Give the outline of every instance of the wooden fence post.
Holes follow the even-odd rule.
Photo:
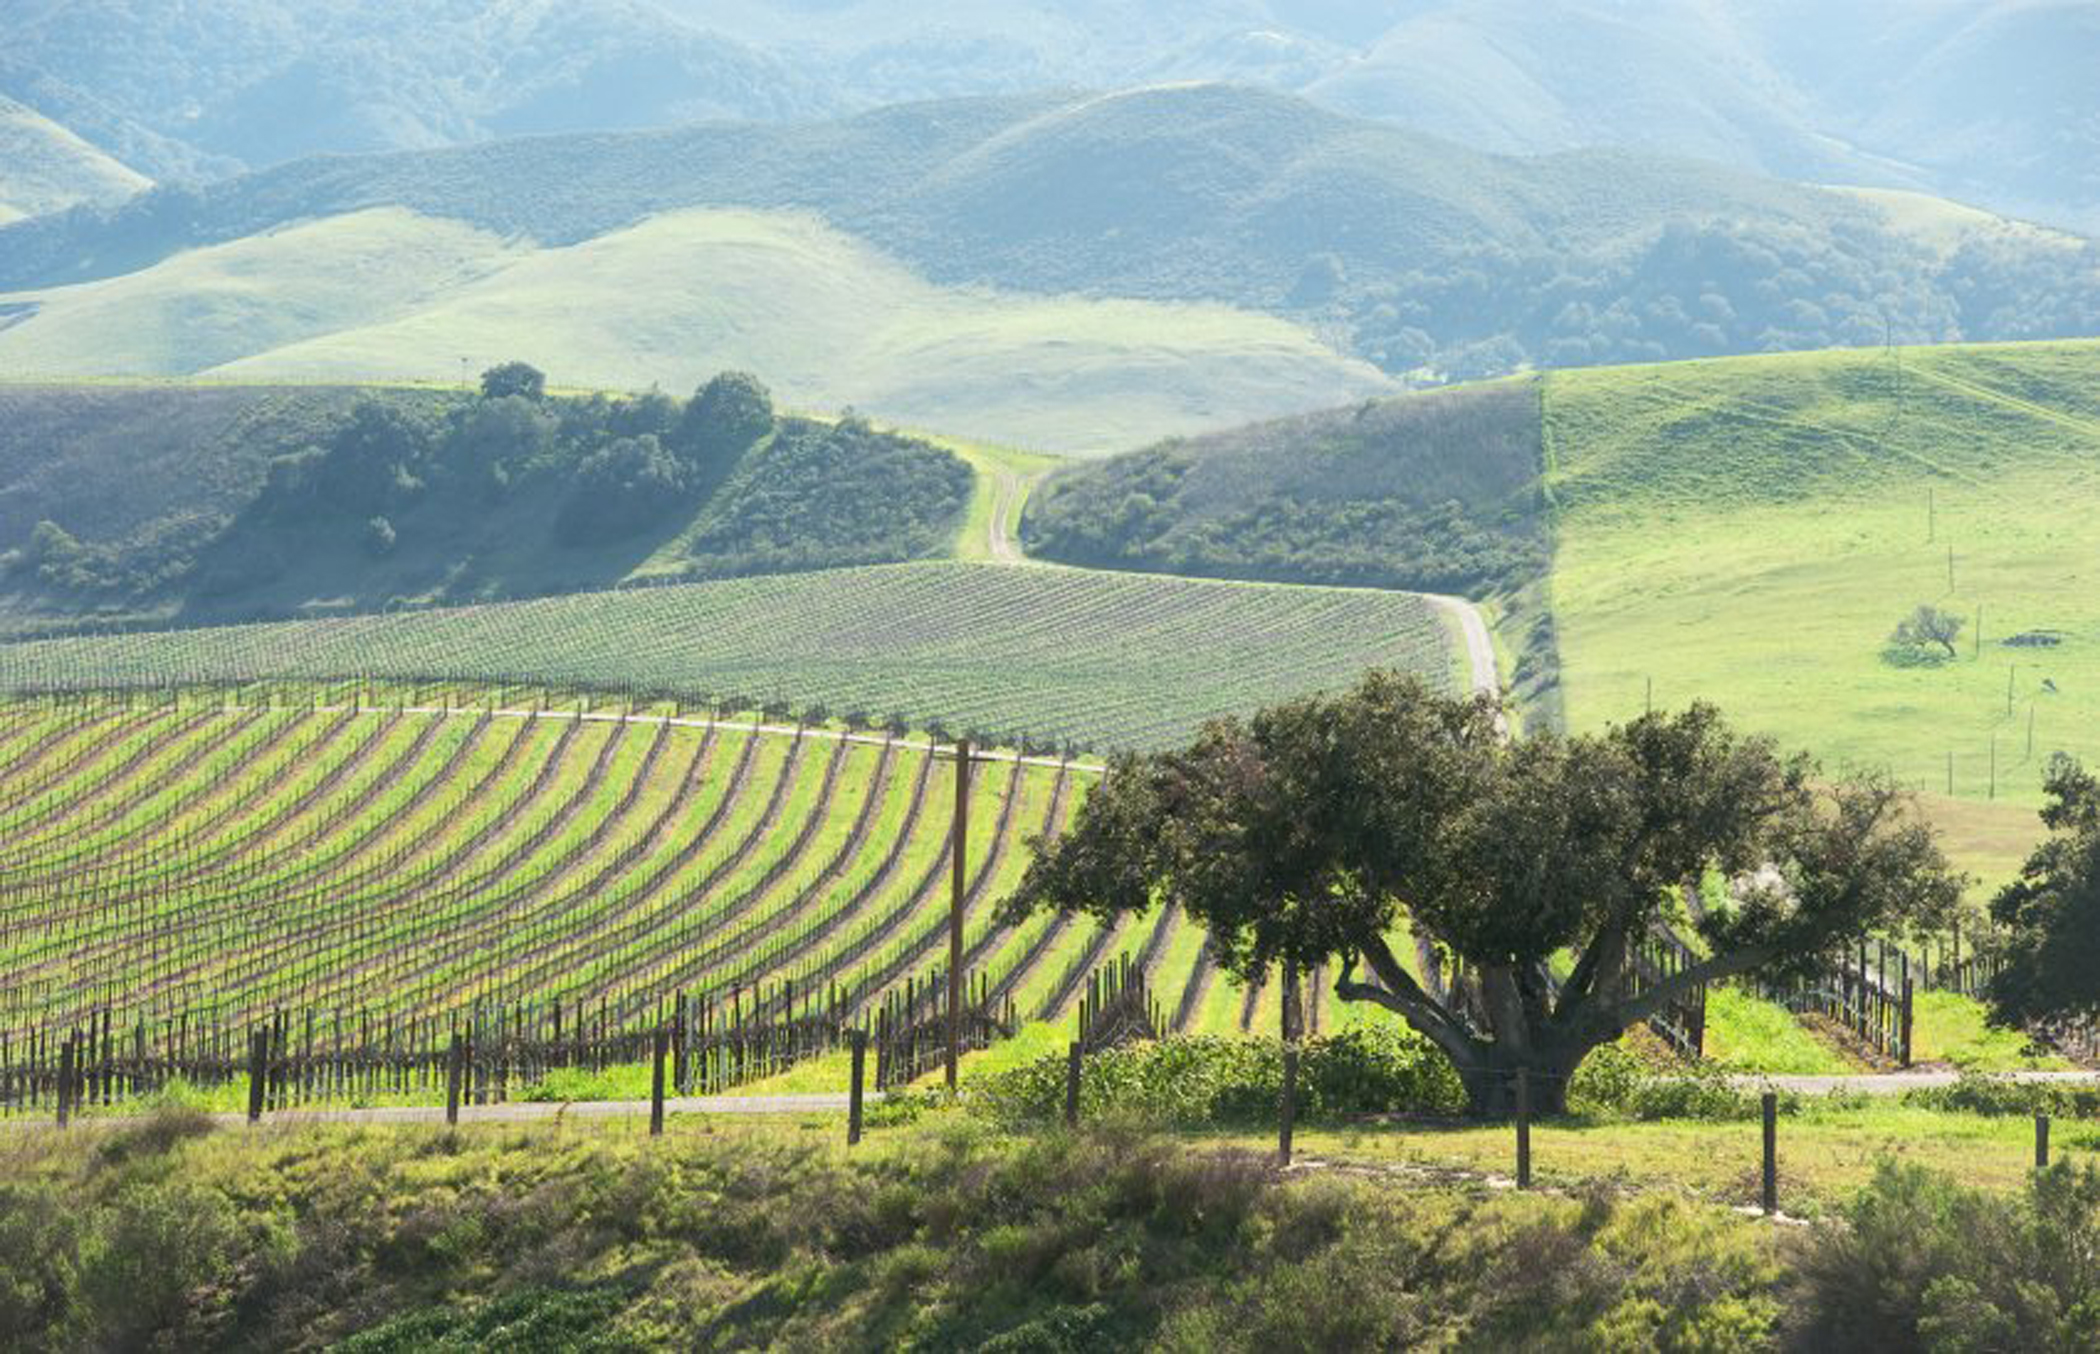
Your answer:
[[[1082,1041],[1074,1040],[1069,1047],[1065,1102],[1065,1120],[1068,1127],[1076,1127],[1079,1121],[1083,1049]]]
[[[664,1121],[665,1076],[668,1047],[668,1032],[660,1023],[654,1030],[652,1067],[650,1136],[662,1136]]]
[[[1913,1065],[1912,1045],[1913,1025],[1913,981],[1907,971],[1902,979],[1900,1019],[1900,1065],[1907,1069]],[[1904,966],[1907,970],[1908,966],[1906,955]]]
[[[446,1118],[447,1124],[457,1126],[461,1094],[462,1048],[459,1034],[454,1030],[448,1048]]]
[[[1528,1190],[1531,1186],[1530,1093],[1528,1070],[1520,1068],[1516,1071],[1515,1096],[1517,1147],[1517,1188]]]
[[[262,1116],[267,1090],[268,1034],[261,1030],[252,1030],[250,1037],[247,1118],[250,1123],[258,1122]]]
[[[2049,1163],[2050,1117],[2045,1114],[2037,1114],[2034,1119],[2035,1135],[2034,1160],[2036,1169],[2045,1169]]]
[[[861,1140],[863,1127],[864,1085],[867,1034],[865,1030],[857,1028],[850,1032],[851,1070],[849,1102],[848,1145],[855,1145]]]
[[[76,1055],[75,1040],[68,1039],[61,1044],[56,1101],[56,1118],[58,1127],[63,1129],[69,1124],[71,1112],[71,1086]]]
[[[1761,1205],[1763,1213],[1768,1216],[1777,1214],[1777,1093],[1767,1090],[1761,1097],[1762,1145],[1762,1176]]]
[[[1282,1106],[1279,1149],[1280,1165],[1287,1167],[1292,1163],[1294,1124],[1296,1108],[1299,1061],[1299,1052],[1295,1043],[1286,1045],[1283,1056]]]

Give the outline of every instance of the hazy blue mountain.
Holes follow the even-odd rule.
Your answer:
[[[188,246],[235,240],[303,219],[394,206],[552,245],[583,241],[681,207],[734,207],[805,210],[872,243],[935,282],[1041,293],[1220,302],[1286,315],[1407,380],[1434,381],[1561,365],[1881,343],[2079,336],[2100,332],[2100,245],[2009,224],[1927,198],[1861,197],[1648,153],[1603,149],[1524,158],[1489,155],[1270,91],[1216,85],[1158,87],[1115,94],[934,101],[815,124],[708,124],[667,131],[522,138],[424,152],[307,159],[200,189],[162,188],[108,213],[25,221],[0,231],[0,289],[17,291],[127,272]]]
[[[1485,149],[1522,154],[1612,145],[1690,155],[1782,177],[1924,190],[2075,228],[2100,230],[2100,8],[2087,0],[1401,0],[974,0],[965,6],[932,0],[251,0],[0,0],[12,70],[0,65],[0,89],[158,179],[174,175],[111,138],[163,137],[207,173],[234,159],[256,168],[315,151],[419,148],[515,133],[663,126],[702,117],[801,119],[944,97],[1216,79],[1303,93],[1331,109],[1389,120]],[[96,101],[104,128],[69,115],[57,90]]]

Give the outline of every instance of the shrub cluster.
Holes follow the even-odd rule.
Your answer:
[[[1819,1230],[1800,1264],[1799,1341],[1805,1349],[2017,1350],[2048,1354],[2093,1350],[2100,1335],[2100,1170],[2060,1162],[2033,1175],[2023,1193],[2007,1197],[1964,1185],[1948,1175],[1912,1165],[1884,1161],[1871,1184],[1844,1210],[1842,1226]]]
[[[1177,1125],[1273,1122],[1279,1109],[1283,1081],[1283,1046],[1281,1040],[1195,1036],[1132,1044],[1095,1053],[1084,1061],[1081,1090],[1081,1115]],[[1301,1043],[1298,1112],[1307,1119],[1387,1112],[1456,1113],[1465,1107],[1465,1095],[1447,1059],[1419,1036],[1393,1023],[1365,1024]],[[1054,1055],[973,1083],[972,1105],[996,1121],[1013,1124],[1054,1122],[1064,1112],[1066,1058]]]
[[[1350,1177],[1283,1177],[1259,1154],[1204,1150],[1117,1129],[1007,1137],[953,1116],[937,1126],[899,1130],[848,1157],[791,1128],[677,1130],[659,1140],[540,1126],[461,1133],[319,1129],[267,1137],[181,1135],[108,1158],[61,1139],[18,1156],[0,1197],[0,1346],[27,1351],[84,1348],[608,1349],[687,1348],[1062,1350],[1147,1347],[1177,1350],[1413,1348],[1754,1348],[1773,1331],[1780,1269],[1770,1235],[1721,1211],[1673,1199],[1480,1198]]]

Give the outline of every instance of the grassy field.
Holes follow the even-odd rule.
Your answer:
[[[0,683],[90,685],[271,677],[339,678],[358,674],[607,687],[631,683],[742,707],[767,703],[925,725],[1098,749],[1160,745],[1186,736],[1202,718],[1353,681],[1366,667],[1390,664],[1440,676],[1448,670],[1447,632],[1432,607],[1411,596],[1379,592],[1197,581],[1061,569],[930,563],[735,580],[388,615],[28,642],[0,647]]]
[[[1366,363],[1338,355],[1298,324],[1225,306],[1024,295],[937,286],[852,236],[800,215],[733,210],[676,211],[566,246],[550,247],[390,206],[295,223],[265,234],[181,253],[134,274],[0,298],[0,305],[34,305],[33,316],[0,332],[0,366],[17,375],[194,374],[241,379],[450,381],[504,359],[526,359],[564,385],[684,390],[728,367],[761,372],[786,404],[830,412],[849,405],[881,419],[1064,452],[1111,451],[1173,433],[1225,426],[1390,391],[1391,383]]]
[[[1551,585],[1569,724],[1586,729],[1640,712],[1651,691],[1657,706],[1713,699],[1744,725],[1814,751],[1830,766],[1882,767],[1935,797],[1932,806],[1970,869],[2002,878],[2032,839],[2041,767],[2053,752],[2100,756],[2100,603],[2092,586],[2092,516],[2100,491],[2100,343],[1805,354],[1553,374],[1546,383],[1548,482],[1557,506],[1557,551]],[[1893,625],[1921,602],[1951,610],[1967,621],[1952,659],[1918,662],[1884,651]],[[2058,641],[2045,646],[2007,642],[2035,635]]]

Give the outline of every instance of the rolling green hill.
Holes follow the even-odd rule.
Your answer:
[[[940,287],[1233,306],[1291,320],[1282,384],[1301,395],[1310,329],[1339,352],[1419,383],[1522,369],[1870,343],[2068,336],[2100,332],[2100,246],[1987,231],[1953,251],[1930,246],[1858,196],[1647,153],[1595,149],[1527,159],[1494,156],[1250,88],[1176,84],[1100,95],[1028,95],[901,105],[839,121],[795,125],[707,124],[667,131],[519,138],[431,151],[303,160],[198,189],[169,189],[103,217],[20,223],[0,233],[0,287],[45,307],[9,330],[15,348],[62,352],[76,375],[100,344],[133,370],[195,370],[227,328],[218,305],[203,308],[194,340],[185,315],[143,354],[116,312],[92,313],[127,286],[177,291],[185,268],[226,266],[202,245],[261,249],[279,265],[253,264],[282,295],[319,296],[313,359],[334,375],[399,376],[400,363],[484,347],[488,326],[543,327],[554,286],[582,350],[624,360],[702,346],[708,329],[667,331],[656,314],[624,330],[616,317],[659,284],[703,317],[715,311],[720,274],[683,274],[651,246],[696,228],[690,209],[809,213],[835,231],[818,255],[844,276],[864,268],[869,248]],[[356,295],[359,248],[316,236],[312,257],[269,231],[323,229],[380,208],[441,220],[485,251],[529,240],[542,252],[453,294],[460,304],[360,339],[355,331],[396,317],[366,314],[330,321],[329,298]],[[928,357],[991,353],[983,378],[1029,390],[1038,409],[1070,389],[1083,409],[1092,393],[1061,361],[1068,345],[1083,351],[1096,312],[1026,326],[1021,349],[1001,364],[1010,336],[966,300],[887,342],[938,346]],[[1180,311],[1121,312],[1110,347],[1179,354]],[[1121,446],[1248,417],[1229,385],[1218,409],[1178,394],[1177,425],[1123,428]],[[1361,394],[1360,369],[1346,369],[1330,390],[1257,412],[1287,414]],[[928,395],[890,380],[872,413],[916,419]],[[379,287],[380,301],[406,305],[427,275],[413,267]],[[969,424],[962,430],[1027,441],[1027,431]],[[1026,412],[979,402],[989,419]],[[845,352],[849,370],[872,350],[858,344]]]
[[[0,224],[84,203],[109,206],[151,186],[146,178],[39,113],[11,99],[0,97]]]
[[[1120,567],[1461,590],[1494,602],[1511,662],[1504,673],[1533,717],[1585,730],[1661,706],[1711,699],[1741,723],[1816,753],[1830,767],[1884,768],[1924,792],[1968,868],[1993,879],[2007,875],[2035,840],[2041,766],[2057,750],[2100,762],[2100,605],[2093,604],[2094,512],[2100,509],[2100,344],[2087,342],[1823,352],[1550,373],[1527,383],[1433,392],[1154,448],[1054,473],[1028,509],[1023,536],[1040,553]],[[1939,662],[1889,646],[1895,624],[1922,603],[1964,618],[1957,655]],[[1455,504],[1447,514],[1408,513],[1423,502]]]
[[[16,633],[109,622],[174,624],[360,611],[606,588],[643,574],[660,581],[897,561],[950,554],[976,492],[973,470],[950,451],[849,418],[828,422],[770,413],[759,390],[752,422],[711,415],[706,394],[691,403],[667,396],[469,394],[458,389],[129,383],[0,385],[0,631]],[[741,389],[731,378],[706,388]]]
[[[2093,520],[2100,479],[2100,344],[2068,344],[1786,356],[1554,375],[1544,399],[1557,541],[1551,588],[1569,724],[1583,728],[1639,711],[1652,678],[1658,704],[1712,698],[1744,720],[1839,760],[1880,767],[1943,797],[1951,792],[1986,824],[1989,804],[2018,806],[2030,838],[2042,762],[2056,750],[2100,761],[2100,606],[2093,603]],[[1914,662],[1884,648],[1897,619],[1928,602],[1967,619],[1954,659]]]
[[[1521,588],[1545,567],[1550,546],[1539,477],[1538,382],[1526,379],[1405,397],[1162,444],[1144,451],[1060,470],[1031,496],[1020,527],[1031,554],[1072,563],[1173,573],[1465,592]]]
[[[688,389],[707,373],[726,368],[762,371],[786,403],[805,410],[856,407],[896,422],[1068,451],[1116,448],[1179,429],[1220,425],[1392,389],[1373,367],[1338,356],[1299,325],[1227,307],[1004,294],[934,285],[859,241],[803,216],[743,211],[679,211],[565,247],[544,248],[396,208],[369,208],[187,253],[123,277],[0,300],[35,307],[33,316],[0,332],[0,366],[26,376],[197,374],[233,380],[457,380],[465,353],[476,368],[502,358],[520,357],[583,387]]]

